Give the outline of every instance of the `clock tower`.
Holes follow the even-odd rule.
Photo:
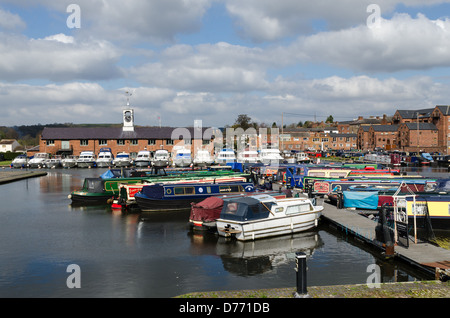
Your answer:
[[[123,112],[123,131],[134,131],[134,113],[133,109],[124,109]]]

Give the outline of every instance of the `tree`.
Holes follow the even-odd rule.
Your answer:
[[[329,115],[326,120],[325,123],[333,123],[334,121],[334,119],[332,115]]]
[[[240,127],[245,130],[253,126],[253,122],[252,124],[251,119],[248,115],[244,114],[239,114],[232,128],[236,128]]]

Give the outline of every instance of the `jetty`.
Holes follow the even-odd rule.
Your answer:
[[[3,184],[20,180],[30,178],[48,175],[46,171],[28,170],[12,170],[0,169],[0,184]]]
[[[399,244],[389,247],[376,239],[376,230],[377,222],[363,215],[357,213],[357,210],[338,209],[336,206],[323,202],[324,209],[322,215],[323,221],[326,222],[361,241],[372,246],[372,247],[381,251],[385,257],[389,257],[406,262],[422,271],[435,276],[436,279],[442,279],[446,280],[450,278],[450,250],[448,250],[425,241],[421,241],[413,242],[407,246]]]

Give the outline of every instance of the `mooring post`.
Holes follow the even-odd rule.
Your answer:
[[[297,252],[296,255],[296,267],[297,289],[293,296],[296,298],[306,298],[310,296],[307,293],[307,278],[306,273],[307,269],[306,264],[306,254],[302,252]]]

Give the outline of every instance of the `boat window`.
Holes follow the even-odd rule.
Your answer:
[[[305,204],[301,204],[287,207],[286,214],[292,214],[306,212],[311,211],[311,205],[307,203],[303,203]]]
[[[219,192],[229,192],[227,193],[236,192],[244,192],[244,191],[241,185],[230,185],[232,186],[226,185],[228,186],[220,186],[219,188]]]
[[[279,213],[277,212],[283,212],[284,208],[283,207],[279,207],[275,209],[275,212]]]
[[[230,203],[226,205],[228,206],[227,207],[225,213],[230,213],[234,214],[237,210],[238,204],[236,203]]]
[[[175,187],[174,190],[174,194],[177,195],[183,195],[184,193],[184,188],[182,187]]]
[[[325,176],[325,172],[315,171],[310,171],[308,175],[310,176],[319,177],[323,177]]]
[[[347,173],[345,172],[330,172],[330,177],[342,178],[347,176]]]
[[[185,193],[186,194],[194,194],[194,188],[192,187],[186,187],[185,189],[184,187]]]

